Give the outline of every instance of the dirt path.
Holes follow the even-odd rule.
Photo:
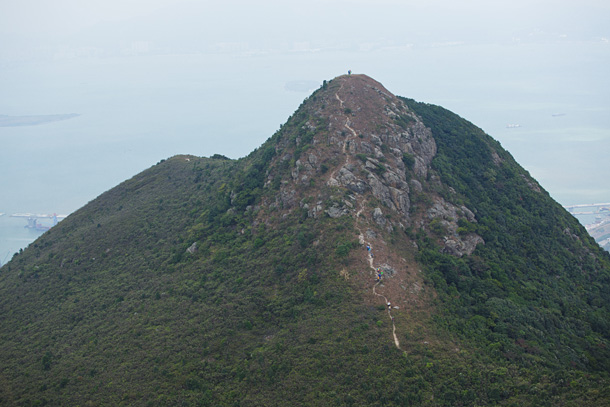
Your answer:
[[[344,163],[342,167],[336,167],[331,174],[329,178],[329,185],[337,186],[338,184],[335,177],[336,174],[339,169],[345,167],[349,162],[350,156],[347,152],[347,146],[351,140],[357,137],[356,131],[350,127],[351,121],[350,123],[349,117],[346,116],[346,121],[343,126],[351,132],[351,136],[347,135],[344,141],[342,148],[342,152],[345,156]],[[343,111],[344,107],[344,101],[340,98],[338,94],[343,88],[343,83],[335,95],[340,104],[340,110]]]
[[[346,154],[347,150],[347,146],[351,139],[352,139],[358,136],[355,130],[350,127],[351,122],[350,121],[349,117],[346,117],[346,121],[344,125],[345,128],[349,130],[352,135],[352,137],[346,137],[346,139],[343,145],[342,150],[343,154]],[[336,99],[340,102],[341,109],[343,109],[344,102],[343,101],[338,95],[338,91],[335,95]],[[347,164],[349,161],[349,155],[346,155],[344,164]],[[342,87],[343,86],[338,90],[340,91]]]
[[[384,305],[387,306],[387,312],[390,319],[392,323],[392,332],[395,345],[398,349],[406,353],[406,351],[400,347],[400,343],[396,334],[396,327],[394,323],[394,319],[391,312],[391,306],[389,306],[390,302],[387,297],[382,294],[376,292],[376,288],[382,282],[378,280],[374,285],[372,290],[373,294],[384,299]],[[367,260],[369,264],[370,269],[376,274],[376,269],[374,265],[374,259],[371,253],[373,249],[371,243],[366,241],[362,232],[359,226],[355,226],[358,230],[359,234],[359,242],[363,245],[367,246],[371,248],[371,251],[367,250]],[[361,207],[356,214],[356,221],[358,221],[359,217],[363,209],[361,205]],[[363,205],[364,201],[360,204]]]
[[[355,130],[350,127],[351,122],[349,118],[350,117],[346,117],[346,123],[343,125],[352,133],[353,137],[357,137],[357,134]],[[336,99],[340,102],[340,105],[341,109],[344,109],[343,104],[344,106],[344,103],[342,99],[338,96],[338,93],[335,94]],[[349,137],[344,144],[343,149],[344,154],[346,150],[347,141],[349,141]],[[341,89],[340,87],[339,92]]]
[[[360,203],[360,207],[355,216],[356,220],[356,227],[359,233],[359,241],[361,245],[367,246],[371,247],[371,251],[367,251],[367,260],[373,275],[375,274],[376,270],[374,263],[374,259],[371,253],[372,251],[372,247],[371,243],[366,241],[363,233],[358,224],[364,205],[364,198]],[[378,281],[374,285],[372,289],[374,295],[383,298],[384,304],[387,308],[388,317],[389,317],[392,323],[392,332],[395,346],[406,354],[406,351],[400,347],[400,343],[396,334],[396,328],[392,314],[392,307],[387,305],[390,303],[388,298],[382,294],[376,292],[376,288],[382,281]],[[351,156],[347,152],[348,142],[358,137],[356,131],[350,127],[351,122],[347,113],[346,116],[346,120],[343,126],[350,132],[346,137],[342,147],[342,152],[345,156],[344,166],[348,164]],[[341,112],[344,113],[344,101],[340,98],[339,93],[343,88],[343,83],[335,95],[340,105]],[[339,168],[337,167],[332,173],[329,178],[329,183],[331,179],[336,183],[335,175]]]
[[[346,154],[347,150],[347,146],[351,138],[348,136],[345,140],[342,147],[342,152],[345,156],[344,164],[341,168],[345,166],[349,163],[349,155]],[[329,180],[329,185],[338,185],[335,176],[340,167],[337,166],[330,175]],[[336,99],[340,102],[340,109],[343,110],[343,105],[344,103],[342,99],[338,96],[338,92],[343,88],[343,83],[339,90],[335,95]],[[346,118],[346,123],[343,125],[347,128],[355,135],[355,131],[348,126],[349,118]],[[330,181],[333,180],[333,182]]]

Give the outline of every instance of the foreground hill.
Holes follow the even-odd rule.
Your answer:
[[[610,259],[587,234],[499,144],[475,126],[443,108],[396,97],[377,82],[363,75],[336,77],[311,95],[280,130],[249,156],[239,160],[177,156],[160,163],[98,197],[38,239],[0,270],[0,405],[380,405],[609,405],[610,401]]]

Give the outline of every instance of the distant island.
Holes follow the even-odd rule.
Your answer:
[[[0,127],[7,127],[28,126],[39,125],[58,121],[67,120],[81,115],[79,114],[71,113],[69,114],[39,115],[10,116],[8,115],[0,115]]]

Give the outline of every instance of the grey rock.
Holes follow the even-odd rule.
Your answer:
[[[401,185],[402,181],[400,177],[395,173],[389,170],[383,173],[383,177],[386,182],[387,185],[393,186],[395,187]]]
[[[352,191],[359,194],[365,193],[367,189],[367,185],[363,182],[361,181],[357,181],[346,186]]]
[[[410,200],[407,193],[392,187],[389,188],[392,200],[399,211],[403,212],[403,215],[408,214],[410,207]]]
[[[347,209],[343,208],[339,208],[334,206],[325,211],[326,215],[327,214],[332,218],[338,218],[342,216],[346,215],[349,213]]]
[[[338,181],[343,185],[348,185],[348,184],[356,181],[357,179],[353,173],[347,168],[346,167],[342,167],[339,171],[338,176]]]
[[[388,187],[387,187],[375,176],[370,172],[367,179],[368,184],[371,189],[374,196],[382,201],[386,205],[392,209],[396,211],[396,206],[393,201]]]
[[[295,199],[296,191],[292,189],[288,189],[282,188],[281,187],[279,197],[283,207],[289,208],[295,205]]]
[[[367,160],[365,164],[365,168],[372,171],[376,170],[378,168],[371,160]]]
[[[383,226],[385,225],[387,220],[386,219],[383,214],[383,213],[379,207],[375,208],[372,215],[373,217],[373,219],[378,225]]]
[[[389,265],[385,263],[378,267],[380,267],[380,269],[384,271],[384,276],[392,277],[396,274],[396,270],[392,267]]]
[[[339,171],[337,182],[341,185],[345,186],[352,191],[361,194],[365,192],[367,188],[367,186],[364,182],[360,180],[351,172],[349,168],[354,168],[350,165],[348,166],[342,167]]]
[[[312,209],[308,211],[308,217],[310,217],[317,218],[318,214],[322,212],[323,207],[319,204],[318,204],[312,208]]]
[[[317,158],[314,154],[309,154],[308,159],[309,163],[314,167],[316,166],[318,161]]]
[[[473,223],[477,221],[476,220],[474,213],[468,209],[468,208],[463,205],[461,205],[460,208],[462,211],[462,212],[469,222]]]
[[[472,254],[478,244],[484,243],[482,237],[474,233],[463,235],[457,233],[459,218],[465,218],[471,222],[476,222],[474,214],[466,207],[462,205],[459,208],[452,204],[445,201],[441,198],[437,198],[432,206],[427,212],[427,216],[429,220],[438,219],[446,232],[443,251],[454,256],[461,257],[466,254]]]
[[[197,250],[197,242],[194,242],[193,244],[186,249],[186,253],[187,252],[191,254],[194,254]]]
[[[478,244],[484,244],[484,240],[479,236],[475,234],[470,234],[468,235],[459,237],[461,238],[446,239],[443,250],[444,252],[457,257],[461,257],[464,255],[469,255],[473,253],[476,248]]]
[[[410,181],[411,185],[415,191],[421,193],[423,190],[422,184],[417,180],[413,179],[411,180]]]
[[[372,146],[368,143],[364,141],[361,141],[360,144],[361,151],[366,154],[372,154],[373,152],[374,151]]]

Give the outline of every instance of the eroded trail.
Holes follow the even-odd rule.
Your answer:
[[[392,315],[391,310],[390,302],[387,297],[382,294],[376,292],[376,288],[382,282],[378,280],[374,285],[372,290],[373,294],[384,299],[384,303],[387,307],[387,312],[392,324],[392,331],[394,342],[396,347],[406,353],[406,351],[400,347],[400,343],[396,334],[396,327],[394,323],[394,319]],[[376,269],[374,265],[374,259],[371,253],[372,249],[371,243],[366,241],[362,232],[359,226],[356,226],[359,232],[359,240],[360,244],[367,246],[371,248],[371,251],[367,250],[367,260],[369,264],[370,269],[375,273]],[[362,205],[356,214],[356,221],[358,221],[359,217],[363,210]]]
[[[357,137],[356,131],[352,128],[350,126],[351,123],[348,116],[346,114],[346,120],[343,126],[350,132],[345,138],[342,148],[342,152],[345,157],[343,167],[349,164],[350,156],[347,152],[348,145],[350,141]],[[329,177],[329,185],[338,185],[335,176],[340,167],[336,167]],[[344,108],[344,101],[340,98],[338,94],[343,88],[343,83],[337,92],[334,97],[339,101],[341,112]]]
[[[343,144],[342,151],[345,155],[346,153],[348,144],[350,140],[358,136],[354,129],[350,127],[351,122],[348,116],[346,116],[346,121],[344,125],[345,128],[348,129],[352,136],[347,136],[346,139]],[[344,108],[344,104],[343,100],[339,97],[338,93],[335,94],[336,99],[340,102],[340,106],[342,110]],[[345,164],[347,164],[349,160],[349,156],[346,155],[345,162]]]
[[[377,292],[377,288],[381,282],[381,280],[374,283],[372,290],[374,295],[384,299],[384,304],[387,308],[387,312],[392,324],[392,333],[395,345],[399,349],[406,353],[406,351],[400,347],[400,343],[396,334],[396,328],[392,314],[392,309],[389,299],[384,295]],[[344,166],[348,165],[350,160],[350,156],[347,152],[348,145],[350,141],[358,137],[357,132],[350,126],[351,122],[348,113],[344,113],[346,117],[344,126],[349,132],[346,136],[342,148],[342,153],[345,155]],[[356,220],[356,227],[359,233],[359,241],[361,245],[372,247],[371,243],[366,241],[361,229],[358,225],[365,201],[363,198],[360,203],[360,207],[355,216]],[[374,259],[370,251],[367,251],[367,260],[373,275],[375,274],[376,270],[374,263]],[[343,87],[343,83],[335,95],[335,97],[339,102],[341,111],[344,112],[344,101],[340,98],[339,93]],[[333,172],[329,178],[329,183],[332,185],[339,185],[334,176],[339,169],[338,166]]]

